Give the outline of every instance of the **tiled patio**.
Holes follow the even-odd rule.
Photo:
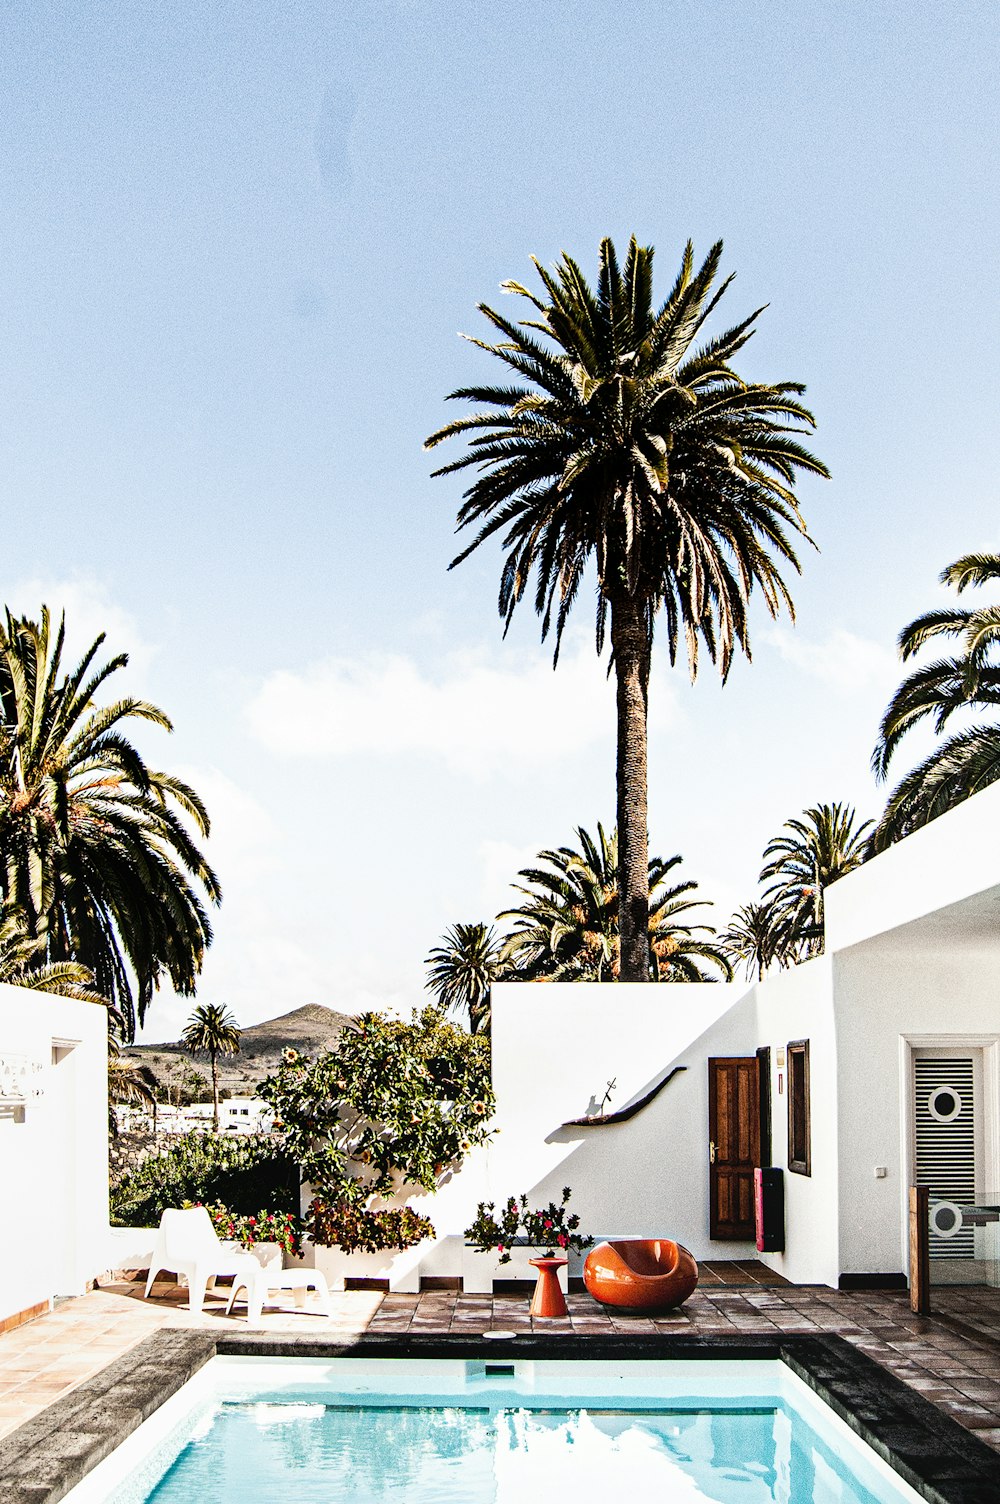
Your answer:
[[[584,1294],[570,1295],[568,1319],[532,1323],[525,1295],[488,1296],[438,1291],[409,1296],[357,1290],[333,1296],[333,1319],[291,1308],[265,1314],[261,1326],[268,1332],[306,1332],[335,1342],[365,1330],[375,1334],[477,1334],[491,1329],[517,1333],[540,1329],[588,1334],[671,1333],[681,1335],[835,1332],[1000,1451],[1000,1290],[959,1289],[935,1291],[935,1316],[926,1319],[912,1316],[905,1292],[836,1292],[823,1287],[795,1287],[763,1276],[750,1265],[710,1268],[697,1292],[679,1312],[653,1319],[609,1315]],[[160,1327],[198,1327],[246,1331],[242,1316],[225,1317],[216,1301],[199,1320],[182,1308],[186,1293],[158,1284],[149,1303],[141,1299],[142,1285],[122,1283],[61,1304],[54,1312],[0,1337],[0,1435],[9,1431]]]

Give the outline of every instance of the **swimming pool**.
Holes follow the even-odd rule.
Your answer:
[[[244,1504],[247,1499],[288,1499],[300,1504],[431,1504],[528,1504],[560,1498],[617,1500],[623,1489],[679,1504],[916,1504],[920,1497],[782,1362],[770,1358],[728,1363],[701,1360],[607,1361],[493,1357],[436,1359],[215,1357],[65,1498],[70,1504]]]

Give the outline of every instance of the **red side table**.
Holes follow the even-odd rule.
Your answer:
[[[534,1317],[553,1318],[568,1316],[568,1310],[559,1281],[558,1272],[560,1268],[567,1265],[568,1261],[565,1257],[553,1257],[530,1258],[529,1263],[539,1271],[529,1313]]]

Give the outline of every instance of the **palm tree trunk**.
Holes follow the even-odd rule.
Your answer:
[[[649,646],[644,616],[636,601],[623,590],[611,599],[611,634],[617,681],[617,801],[620,962],[619,980],[623,982],[649,981],[647,753]]]
[[[213,1095],[213,1131],[217,1133],[219,1129],[217,1053],[213,1050],[211,1054],[212,1085]]]

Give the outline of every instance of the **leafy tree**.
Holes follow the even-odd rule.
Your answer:
[[[525,869],[519,874],[530,886],[514,885],[526,901],[498,916],[515,924],[500,953],[515,969],[515,974],[529,979],[614,981],[619,975],[618,837],[598,824],[596,841],[582,826],[576,832],[581,848],[563,847],[538,853],[545,866]],[[664,981],[713,981],[712,968],[730,978],[730,965],[710,926],[690,923],[689,911],[708,903],[692,896],[699,885],[693,880],[672,884],[667,880],[683,859],[677,855],[665,860],[655,855],[648,864],[646,979]]]
[[[233,1015],[223,1006],[211,1004],[197,1006],[192,1013],[183,1033],[184,1044],[191,1053],[203,1052],[209,1054],[211,1065],[213,1115],[212,1128],[216,1133],[219,1128],[218,1054],[233,1054],[239,1052],[240,1030]]]
[[[725,332],[696,344],[731,279],[715,287],[723,245],[716,243],[697,272],[689,242],[672,289],[659,307],[653,302],[653,250],[631,239],[623,270],[611,239],[601,241],[598,287],[592,291],[575,260],[564,254],[552,275],[535,260],[542,296],[511,280],[502,287],[527,303],[531,316],[515,323],[485,304],[478,305],[499,336],[496,342],[472,340],[513,372],[511,385],[462,387],[450,397],[475,403],[479,411],[443,426],[425,442],[429,449],[452,437],[468,437],[468,452],[435,474],[476,470],[458,515],[458,527],[477,530],[452,567],[497,534],[505,551],[498,604],[506,629],[531,580],[544,639],[552,628],[557,647],[589,566],[596,568],[598,652],[608,632],[617,684],[617,826],[621,837],[619,897],[622,981],[648,981],[647,718],[654,624],[662,620],[671,664],[682,650],[694,677],[702,648],[726,678],[735,650],[749,651],[748,609],[756,589],[772,617],[792,602],[778,566],[799,568],[790,535],[808,536],[793,489],[798,469],[826,476],[827,470],[798,440],[815,421],[800,401],[801,384],[746,382],[729,364],[752,335],[760,309]]]
[[[500,971],[500,945],[494,928],[481,923],[464,924],[458,923],[446,931],[439,945],[430,951],[425,963],[429,969],[425,987],[434,994],[440,1006],[449,1011],[468,1014],[471,1034],[488,1028],[490,1016],[490,987]]]
[[[779,937],[776,927],[776,911],[770,902],[752,902],[738,909],[732,917],[728,927],[719,937],[719,941],[735,964],[744,966],[747,978],[761,980],[768,966],[781,958]]]
[[[994,713],[1000,702],[1000,608],[986,604],[974,608],[948,607],[923,614],[902,630],[897,644],[904,663],[941,638],[955,640],[960,650],[916,669],[903,682],[884,713],[872,762],[878,781],[886,779],[891,761],[909,730],[928,721],[940,738],[958,713]],[[902,780],[891,793],[874,838],[875,850],[881,850],[1000,778],[1000,726],[993,720],[954,731]],[[971,554],[958,559],[941,573],[940,580],[961,595],[967,588],[993,584],[1000,580],[1000,554]]]
[[[824,890],[838,879],[862,864],[870,854],[873,820],[860,823],[852,806],[833,802],[805,810],[801,817],[786,821],[782,833],[771,840],[764,852],[765,865],[759,879],[770,884],[762,895],[771,912],[774,955],[784,965],[822,954],[824,943]]]
[[[197,794],[179,779],[149,768],[124,733],[124,724],[136,718],[170,730],[170,722],[157,707],[129,696],[100,708],[95,698],[111,676],[128,662],[123,653],[98,666],[101,634],[71,671],[63,672],[64,620],[53,635],[45,606],[38,623],[7,614],[0,626],[0,887],[5,913],[14,918],[27,939],[40,942],[26,969],[75,961],[92,973],[95,989],[121,1013],[128,1038],[145,1015],[154,990],[165,977],[178,993],[191,994],[212,932],[198,888],[218,903],[219,884],[179,816],[190,817],[202,835],[208,835],[209,818]]]
[[[311,1213],[315,1226],[342,1226],[352,1240],[358,1233],[357,1214],[367,1209],[372,1198],[390,1196],[405,1184],[431,1192],[475,1145],[486,1141],[493,1105],[488,1040],[484,1034],[473,1036],[447,1022],[442,1011],[428,1006],[412,1021],[390,1019],[375,1013],[361,1014],[344,1028],[334,1049],[312,1059],[286,1048],[280,1069],[257,1087],[259,1094],[272,1105],[281,1142],[317,1195]]]

